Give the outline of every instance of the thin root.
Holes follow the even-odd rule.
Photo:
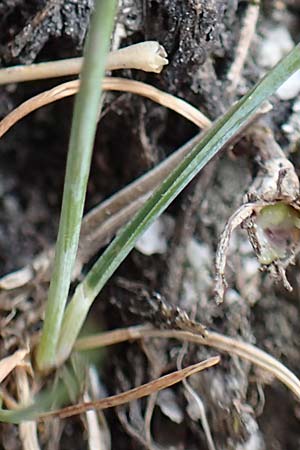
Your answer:
[[[229,91],[232,92],[235,90],[239,82],[241,74],[245,61],[247,57],[251,42],[254,36],[257,22],[259,15],[259,1],[255,2],[250,1],[244,18],[239,40],[238,45],[236,49],[236,56],[234,62],[233,62],[227,75],[227,78],[230,82]]]

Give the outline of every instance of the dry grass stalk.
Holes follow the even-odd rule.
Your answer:
[[[109,397],[99,400],[66,407],[56,411],[52,411],[48,413],[41,414],[39,418],[42,419],[46,419],[53,417],[65,418],[85,412],[92,409],[105,409],[121,405],[150,395],[153,393],[173,385],[194,374],[218,364],[220,360],[220,356],[215,356],[201,362],[171,373],[120,394]]]
[[[23,363],[25,358],[28,354],[29,353],[29,349],[20,349],[11,355],[2,359],[0,362],[0,382],[2,382],[15,368]]]
[[[20,439],[22,443],[23,450],[40,450],[39,441],[38,442],[37,423],[34,421],[24,421],[19,424],[19,429]],[[32,402],[32,397],[31,393],[27,374],[24,368],[18,367],[16,373],[16,379],[18,394],[19,399],[22,405],[22,406],[26,406]]]
[[[75,349],[80,350],[90,349],[108,345],[126,341],[127,340],[134,340],[153,337],[172,338],[208,346],[227,353],[236,355],[248,361],[266,371],[284,384],[300,399],[300,380],[284,365],[267,353],[251,344],[217,333],[211,332],[207,330],[205,337],[187,331],[171,330],[160,330],[147,326],[138,326],[136,327],[130,327],[126,329],[120,329],[97,335],[79,339],[76,344]]]
[[[166,50],[156,41],[145,41],[110,52],[106,62],[106,70],[110,71],[120,69],[135,69],[149,72],[160,73],[164,66],[168,63]],[[28,81],[79,74],[81,70],[83,60],[82,56],[77,58],[70,58],[62,60],[26,65],[21,65],[10,67],[0,69],[0,85],[4,84]]]

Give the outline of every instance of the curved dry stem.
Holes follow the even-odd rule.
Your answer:
[[[191,121],[200,128],[206,128],[211,125],[211,121],[197,109],[185,101],[179,98],[158,89],[150,85],[138,81],[120,78],[104,78],[102,86],[103,90],[117,91],[134,93],[148,98],[159,104],[175,111]],[[0,138],[17,122],[32,112],[46,105],[59,100],[77,94],[79,87],[79,80],[74,80],[57,86],[47,91],[41,93],[31,98],[20,105],[7,115],[0,123]]]
[[[166,338],[172,338],[196,343],[218,349],[227,353],[236,355],[250,362],[266,371],[279,380],[284,384],[300,399],[300,381],[287,367],[270,355],[251,344],[213,332],[207,331],[205,338],[194,333],[176,330],[160,330],[147,326],[139,326],[125,329],[121,329],[77,340],[75,347],[76,350],[85,350],[118,343],[123,341],[157,337]]]

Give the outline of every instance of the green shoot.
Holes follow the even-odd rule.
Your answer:
[[[108,51],[116,7],[116,0],[96,0],[95,5],[95,10],[93,14],[84,52],[84,60],[81,75],[81,83],[79,92],[76,98],[72,123],[67,162],[61,215],[56,246],[54,266],[49,291],[42,336],[37,355],[37,365],[40,370],[46,370],[55,364],[56,358],[56,348],[70,285],[71,275],[74,265],[76,256],[90,165],[101,95],[99,86],[104,75],[106,58]]]

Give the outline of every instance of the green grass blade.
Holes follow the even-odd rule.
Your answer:
[[[98,294],[107,281],[132,249],[138,239],[149,226],[168,206],[190,181],[214,156],[231,137],[238,132],[245,123],[261,104],[281,86],[294,72],[300,68],[300,49],[298,44],[287,56],[264,77],[253,89],[231,108],[224,116],[219,119],[205,135],[203,139],[168,177],[141,209],[127,226],[123,228],[110,245],[97,261],[87,275],[84,281],[78,286],[72,299],[65,312],[57,352],[57,363],[64,361],[69,355],[90,307]]]
[[[54,266],[49,291],[43,332],[37,355],[37,365],[42,371],[52,366],[56,358],[56,348],[70,284],[71,276],[76,256],[88,178],[101,94],[99,86],[104,75],[106,56],[108,52],[116,7],[116,0],[96,0],[94,13],[91,20],[91,24],[84,52],[84,61],[81,73],[81,83],[79,92],[76,97],[69,146],[63,197],[62,208],[56,247]]]

